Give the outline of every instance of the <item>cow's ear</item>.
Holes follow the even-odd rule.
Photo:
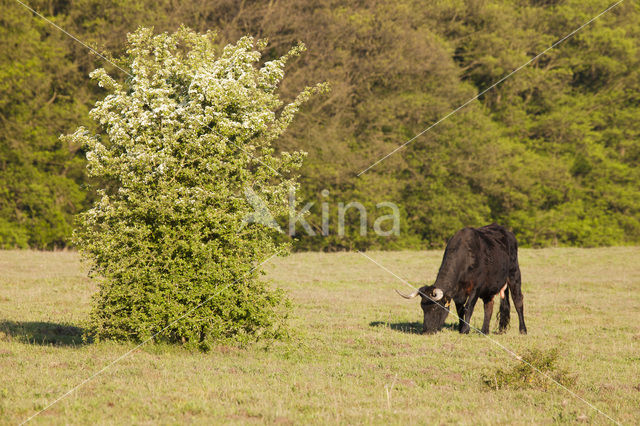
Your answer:
[[[433,286],[427,285],[423,285],[419,290],[420,294],[428,296],[429,295],[430,295]]]

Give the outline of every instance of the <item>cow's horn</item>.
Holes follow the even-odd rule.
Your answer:
[[[396,290],[395,290],[399,295],[406,299],[411,299],[416,297],[419,293],[419,291],[415,291],[415,292],[409,295],[405,295]]]
[[[435,288],[432,293],[432,300],[434,301],[438,301],[443,298],[444,294],[442,290],[438,288]]]

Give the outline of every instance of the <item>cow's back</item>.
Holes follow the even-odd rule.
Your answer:
[[[518,260],[517,253],[517,241],[514,234],[501,225],[493,223],[493,224],[476,229],[488,245],[494,245],[499,249],[501,248],[508,256],[511,263],[517,265]]]
[[[487,288],[481,293],[491,293],[495,294],[506,282],[507,278],[512,270],[517,267],[517,243],[515,235],[502,226],[494,224],[475,229],[478,237],[481,241],[480,246],[476,255],[480,258],[478,269],[475,273],[484,283]]]

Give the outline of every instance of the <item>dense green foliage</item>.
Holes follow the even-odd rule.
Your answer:
[[[61,140],[69,145],[86,147],[89,175],[101,183],[94,206],[80,214],[74,240],[89,262],[99,287],[91,317],[91,333],[97,338],[142,340],[160,332],[156,339],[205,347],[226,337],[238,340],[281,334],[282,294],[267,288],[258,278],[257,266],[283,249],[266,226],[244,220],[253,211],[243,197],[244,189],[251,186],[275,214],[285,214],[289,190],[296,185],[294,177],[284,177],[300,167],[304,153],[297,151],[275,155],[271,145],[287,128],[301,104],[323,85],[305,90],[291,103],[284,105],[277,93],[287,59],[298,54],[303,46],[292,49],[287,55],[256,67],[266,43],[246,37],[216,53],[210,34],[200,35],[183,28],[174,34],[153,35],[152,30],[141,28],[129,36],[127,51],[121,60],[130,77],[120,84],[101,68],[93,72],[91,77],[110,93],[89,112],[101,129],[95,136],[82,127]]]
[[[61,133],[77,125],[87,112],[86,85],[65,48],[65,36],[43,21],[34,20],[14,3],[3,0],[0,18],[0,248],[25,247],[50,248],[63,247],[69,242],[73,215],[80,210],[87,195],[83,185],[86,180],[84,160],[77,153],[79,147],[62,143],[58,138]]]
[[[546,1],[464,0],[431,2],[428,7],[414,0],[360,2],[316,1],[238,2],[222,0],[210,2],[142,2],[84,0],[72,2],[36,1],[31,4],[72,33],[103,51],[121,53],[126,33],[153,22],[156,31],[173,31],[182,23],[200,31],[216,29],[220,46],[250,34],[271,40],[264,60],[277,58],[300,40],[307,44],[310,54],[294,62],[282,89],[284,99],[292,99],[307,81],[329,81],[332,94],[309,104],[275,147],[280,150],[309,152],[301,173],[301,198],[315,202],[309,221],[319,225],[322,201],[330,203],[331,231],[329,237],[300,235],[294,246],[300,249],[398,248],[439,246],[461,226],[499,222],[513,229],[523,246],[640,244],[640,143],[640,54],[640,11],[637,2],[625,2],[360,177],[356,174],[605,9],[610,2],[568,0]],[[88,206],[86,180],[81,171],[83,152],[56,140],[57,134],[69,131],[100,95],[85,78],[98,65],[113,70],[120,79],[127,77],[10,0],[4,0],[0,59],[0,155],[0,246],[52,247],[68,244],[70,215]],[[399,206],[402,217],[399,237],[359,236],[357,215],[353,216],[344,238],[337,235],[335,205],[359,200],[373,214],[377,203],[390,200]],[[369,214],[369,230],[377,216]],[[323,189],[329,190],[329,197],[320,196]]]

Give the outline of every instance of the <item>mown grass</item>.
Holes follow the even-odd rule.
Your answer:
[[[266,277],[289,293],[294,303],[291,341],[240,348],[220,345],[208,353],[190,352],[178,347],[147,345],[116,364],[34,419],[34,423],[56,424],[209,423],[454,423],[458,424],[579,422],[608,424],[608,419],[558,386],[537,379],[526,386],[487,386],[485,378],[502,373],[518,378],[518,362],[486,337],[476,334],[460,335],[453,329],[454,317],[449,316],[444,332],[429,337],[418,334],[421,317],[419,303],[399,298],[392,289],[408,290],[404,284],[357,253],[337,254],[303,253],[272,261],[265,266]],[[520,250],[528,336],[517,333],[517,316],[512,308],[512,328],[505,334],[488,337],[520,354],[539,354],[542,360],[556,352],[548,374],[562,373],[574,381],[566,382],[573,391],[621,423],[637,424],[640,414],[640,247],[625,248]],[[5,251],[0,253],[0,417],[8,425],[21,422],[130,349],[135,345],[83,342],[81,336],[94,288],[74,252]],[[431,252],[371,252],[367,255],[414,284],[433,280],[443,253]],[[481,327],[482,309],[478,305],[471,324]]]

